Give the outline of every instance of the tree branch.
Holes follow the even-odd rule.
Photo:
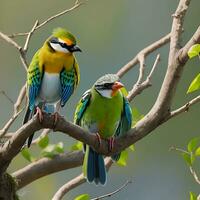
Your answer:
[[[84,176],[83,177],[83,173],[81,174],[68,182],[60,188],[59,189],[55,194],[52,199],[53,200],[61,200],[64,195],[74,188],[86,182],[86,180]],[[105,158],[105,165],[107,170],[107,172],[113,163],[112,159],[110,158]]]
[[[117,73],[117,75],[121,78],[123,76],[131,69],[137,64],[139,63],[139,57],[140,55],[144,55],[146,56],[153,52],[157,49],[165,45],[166,44],[170,41],[170,33],[168,34],[157,41],[148,46],[142,50],[130,61],[121,68]]]
[[[170,118],[175,116],[183,112],[188,112],[188,111],[190,107],[191,106],[199,102],[200,100],[200,95],[191,100],[187,103],[181,107],[171,112],[170,117]]]
[[[133,182],[129,180],[130,181],[126,181],[126,183],[125,183],[120,187],[114,191],[110,193],[104,195],[98,196],[100,197],[93,198],[90,200],[98,200],[113,196],[114,195],[122,190],[126,187],[127,187],[128,183],[129,184]]]
[[[12,176],[16,179],[17,183],[17,189],[19,189],[29,184],[35,180],[36,180],[47,175],[60,171],[70,169],[82,165],[83,158],[83,154],[82,151],[75,151],[73,152],[65,153],[57,155],[53,158],[52,159],[48,158],[43,158],[30,164],[19,170],[13,173]]]
[[[143,68],[143,69],[140,70],[141,74],[139,75],[138,80],[134,86],[133,87],[131,91],[129,92],[128,97],[130,101],[137,95],[139,94],[145,89],[151,86],[151,79],[154,71],[160,59],[160,54],[158,54],[155,61],[153,66],[150,72],[145,81],[142,82],[143,74],[144,72],[144,67],[143,63],[140,67],[141,68]]]

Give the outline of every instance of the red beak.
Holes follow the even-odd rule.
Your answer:
[[[121,82],[117,81],[113,84],[112,89],[112,96],[114,96],[120,88],[124,87],[124,86]]]

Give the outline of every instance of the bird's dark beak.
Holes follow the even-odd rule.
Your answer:
[[[119,89],[120,89],[125,86],[121,83],[122,82],[116,81],[112,86],[112,94],[110,95],[114,96],[115,96],[115,95]]]
[[[78,45],[76,45],[71,48],[70,49],[71,52],[78,52],[76,51],[82,52],[82,51]]]

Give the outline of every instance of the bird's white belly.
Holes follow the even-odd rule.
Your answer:
[[[54,103],[60,100],[61,89],[60,82],[60,75],[58,74],[53,73],[49,73],[45,72],[43,76],[43,78],[40,90],[39,97],[43,102],[50,103]]]

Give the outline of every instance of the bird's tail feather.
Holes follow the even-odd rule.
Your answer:
[[[36,110],[35,108],[31,110],[28,106],[24,117],[23,124],[27,123],[33,116],[35,114]],[[28,139],[28,141],[27,146],[30,147],[34,134],[32,134]]]
[[[101,183],[103,186],[106,182],[106,171],[103,156],[94,151],[91,147],[87,146],[86,149],[84,161],[84,174],[89,182],[93,182],[93,180],[96,184]]]

